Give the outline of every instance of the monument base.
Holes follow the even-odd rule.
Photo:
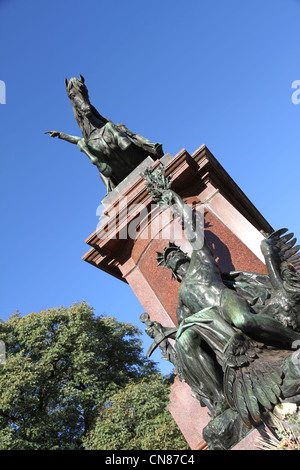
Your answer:
[[[237,271],[248,271],[267,274],[259,244],[264,236],[272,232],[272,228],[244,194],[204,144],[192,156],[184,149],[173,157],[169,154],[154,162],[149,158],[103,200],[103,212],[97,230],[87,238],[86,242],[91,248],[82,258],[87,262],[129,284],[152,321],[156,321],[167,327],[178,326],[176,311],[180,284],[170,276],[170,272],[157,267],[156,253],[161,252],[170,240],[180,246],[188,255],[192,251],[178,221],[174,220],[169,209],[162,213],[154,203],[146,188],[144,179],[140,174],[148,166],[156,168],[160,162],[164,163],[167,175],[172,173],[172,188],[183,200],[194,208],[201,208],[203,214],[205,237],[222,272]],[[192,450],[200,450],[208,448],[205,438],[209,441],[211,448],[244,446],[249,449],[250,437],[256,430],[247,433],[239,423],[230,442],[228,435],[233,429],[234,418],[230,410],[225,412],[226,424],[222,437],[223,445],[218,438],[218,419],[211,421],[207,407],[201,407],[199,402],[192,394],[190,387],[177,378],[172,386],[169,409]]]

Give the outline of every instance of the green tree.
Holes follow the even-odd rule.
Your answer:
[[[131,382],[112,396],[109,401],[102,406],[95,426],[85,438],[85,446],[91,450],[185,450],[189,448],[174,420],[168,410],[167,405],[169,401],[170,385],[158,375],[150,381],[145,379],[138,383]]]
[[[14,314],[5,322],[0,323],[0,340],[5,341],[7,357],[6,362],[0,365],[0,449],[84,449],[83,439],[93,427],[97,417],[99,408],[109,401],[111,396],[132,381],[137,382],[146,377],[151,378],[157,372],[154,364],[144,357],[138,329],[129,323],[118,322],[115,318],[95,315],[92,308],[84,302],[67,307],[55,308],[25,316]]]

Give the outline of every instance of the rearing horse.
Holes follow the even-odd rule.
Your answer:
[[[131,173],[147,156],[151,156],[155,160],[159,158],[163,155],[162,144],[151,142],[140,135],[132,132],[123,124],[119,124],[115,125],[112,121],[102,116],[90,102],[87,89],[84,78],[81,74],[79,79],[74,77],[69,80],[65,79],[67,94],[70,99],[76,120],[81,130],[83,137],[72,136],[58,131],[46,131],[52,137],[58,137],[71,143],[76,144],[81,151],[86,154],[92,163],[98,168],[101,178],[109,192]]]

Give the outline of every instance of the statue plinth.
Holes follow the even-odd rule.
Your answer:
[[[159,160],[154,161],[149,157],[112,191],[103,199],[103,210],[97,230],[87,238],[86,243],[92,248],[82,257],[86,262],[129,284],[145,310],[153,320],[167,327],[177,326],[176,309],[180,284],[170,276],[170,271],[157,267],[156,255],[172,240],[187,253],[192,250],[179,221],[174,219],[169,209],[162,212],[153,201],[145,185],[145,181],[141,174],[147,166],[157,167],[160,162],[164,163],[167,175],[172,173],[172,187],[190,206],[203,215],[205,237],[222,272],[237,271],[248,271],[267,274],[263,256],[260,249],[260,244],[265,235],[273,232],[272,228],[210,152],[204,144],[191,155],[184,149],[173,157],[168,153]],[[197,450],[207,448],[201,432],[210,420],[207,408],[201,407],[198,400],[192,396],[189,386],[177,378],[172,388],[170,410],[174,418],[191,448]],[[245,441],[244,449],[249,447],[246,436]]]

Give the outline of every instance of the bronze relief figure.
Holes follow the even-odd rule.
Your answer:
[[[170,177],[166,177],[163,166],[155,170],[149,169],[144,173],[146,185],[154,201],[163,207],[169,207],[174,215],[181,220],[192,249],[189,257],[172,241],[162,252],[157,254],[158,265],[171,270],[180,284],[177,309],[178,328],[165,328],[144,315],[142,319],[147,325],[146,331],[154,340],[149,355],[158,345],[173,364],[181,380],[188,383],[201,405],[208,407],[213,419],[229,408],[237,414],[247,428],[258,425],[265,410],[272,410],[279,401],[300,401],[300,340],[300,255],[293,234],[287,234],[287,229],[278,230],[262,240],[261,249],[264,256],[268,275],[246,272],[233,272],[222,274],[206,242],[203,230],[195,223],[193,211],[171,188]],[[174,349],[168,341],[168,337],[175,340]]]

